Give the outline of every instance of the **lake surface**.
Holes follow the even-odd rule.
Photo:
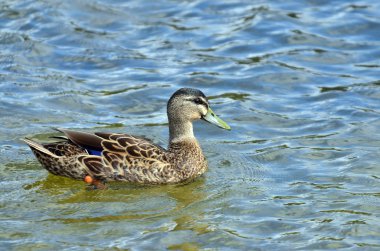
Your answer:
[[[380,250],[380,1],[374,1],[241,1],[120,1],[7,0],[0,3],[0,243],[2,250],[313,250]],[[19,140],[24,137],[45,141],[55,133],[52,127],[70,128],[86,131],[108,131],[132,133],[150,138],[163,146],[167,145],[166,101],[174,91],[181,87],[199,88],[209,97],[215,112],[233,127],[231,132],[225,131],[203,122],[196,122],[195,131],[209,161],[209,170],[204,176],[187,185],[144,187],[113,183],[107,191],[91,190],[84,183],[48,174],[35,159],[28,147]]]

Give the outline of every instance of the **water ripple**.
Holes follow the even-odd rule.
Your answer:
[[[380,4],[374,1],[230,1],[225,2],[160,0],[147,4],[140,1],[45,1],[15,0],[0,2],[0,161],[1,207],[3,215],[0,226],[3,231],[1,245],[7,249],[163,249],[234,249],[238,250],[257,249],[375,249],[379,247],[379,144],[380,109],[379,68]],[[146,136],[165,147],[167,140],[166,100],[175,90],[183,86],[202,89],[208,96],[215,112],[232,126],[232,132],[222,131],[202,122],[195,123],[195,132],[208,158],[210,168],[204,177],[186,185],[142,188],[116,183],[107,191],[87,190],[82,183],[47,175],[19,139],[26,136],[47,141],[52,134],[51,127],[79,128],[90,131],[117,131]]]

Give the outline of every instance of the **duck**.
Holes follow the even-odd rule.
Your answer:
[[[99,132],[91,133],[58,128],[55,129],[64,135],[54,137],[58,141],[50,143],[39,143],[29,138],[22,139],[30,148],[41,165],[49,172],[56,175],[84,181],[93,185],[97,188],[106,188],[106,182],[117,181],[148,185],[172,184],[192,181],[206,172],[208,165],[199,143],[194,135],[193,128],[193,122],[197,120],[203,120],[223,129],[231,130],[230,126],[216,115],[211,108],[209,101],[202,91],[192,88],[181,88],[173,93],[167,103],[167,112],[169,132],[169,143],[166,149],[145,138],[123,133],[109,133]]]

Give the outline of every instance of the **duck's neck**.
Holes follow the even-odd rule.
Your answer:
[[[168,155],[171,159],[174,164],[176,172],[180,175],[182,180],[187,180],[191,178],[195,178],[205,172],[207,168],[207,162],[204,156],[201,148],[194,136],[192,122],[188,121],[185,122],[175,123],[169,120],[169,126],[170,138],[168,150],[169,154]]]
[[[193,126],[191,121],[170,120],[169,123],[169,145],[181,142],[192,141],[196,141],[193,131]]]

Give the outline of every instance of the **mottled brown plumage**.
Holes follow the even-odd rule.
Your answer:
[[[88,175],[95,179],[103,182],[110,181],[123,181],[142,184],[166,184],[183,182],[194,179],[204,173],[207,168],[207,162],[193,133],[192,121],[199,119],[203,119],[225,129],[230,129],[228,125],[217,117],[209,107],[208,100],[202,92],[196,89],[182,88],[173,94],[169,100],[167,108],[169,123],[169,146],[167,150],[145,139],[127,134],[97,133],[93,134],[62,129],[56,129],[65,134],[58,143],[40,144],[29,139],[23,139],[30,147],[41,164],[51,173],[76,179],[82,179]]]

